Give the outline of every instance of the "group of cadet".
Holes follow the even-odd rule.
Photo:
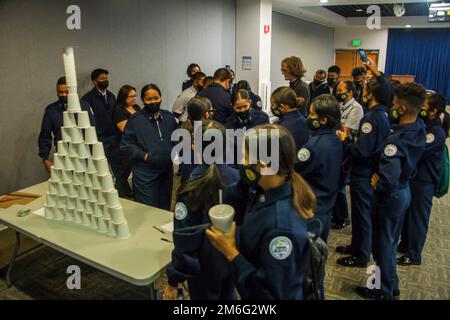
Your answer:
[[[396,266],[419,265],[427,233],[433,198],[441,181],[446,138],[450,133],[445,98],[416,83],[400,84],[386,79],[373,62],[352,70],[353,81],[339,81],[341,70],[337,65],[317,72],[309,85],[303,80],[306,70],[299,57],[288,57],[281,62],[281,72],[290,85],[275,89],[270,98],[270,112],[264,111],[261,100],[244,80],[235,83],[235,73],[229,68],[220,68],[209,78],[197,64],[190,64],[186,72],[190,79],[185,81],[171,111],[161,108],[163,95],[158,86],[152,83],[143,87],[140,95],[143,107],[137,106],[137,90],[129,85],[122,86],[116,98],[108,89],[108,70],[95,69],[91,76],[94,88],[82,98],[81,107],[88,110],[111,167],[120,196],[170,211],[174,176],[179,175],[182,182],[175,192],[176,202],[174,213],[174,248],[171,262],[167,268],[168,284],[164,290],[163,299],[176,299],[179,287],[187,280],[190,299],[236,299],[236,291],[242,299],[304,299],[304,278],[308,268],[309,247],[308,232],[314,233],[327,243],[330,229],[344,229],[350,222],[348,211],[350,206],[352,233],[350,245],[336,247],[336,251],[345,256],[336,260],[340,266],[366,268],[373,257],[381,275],[381,288],[355,287],[356,293],[366,299],[397,299],[400,295]],[[253,129],[259,142],[270,144],[270,136],[266,132],[277,132],[278,147],[278,170],[269,175],[261,173],[271,165],[257,155],[257,163],[249,163],[249,141],[246,135],[241,159],[236,144],[231,145],[237,158],[233,164],[218,163],[206,164],[202,158],[203,153],[192,153],[191,161],[180,163],[175,174],[171,151],[175,145],[170,136],[178,128],[184,128],[194,135],[194,122],[200,122],[202,135],[213,129],[225,136],[225,129]],[[64,77],[57,81],[58,101],[46,107],[39,139],[39,153],[47,169],[51,169],[51,149],[61,137],[62,113],[67,107],[67,88]],[[231,233],[224,233],[212,225],[207,211],[221,201],[234,207],[236,214]],[[204,152],[212,142],[203,141],[199,149]],[[321,278],[321,298],[326,296]],[[347,189],[352,203],[347,204]],[[223,190],[223,199],[219,199],[219,190]],[[227,144],[221,154],[229,152]],[[128,181],[131,172],[132,188]],[[404,254],[397,259],[397,252]]]

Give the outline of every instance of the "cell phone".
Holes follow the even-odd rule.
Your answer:
[[[362,61],[368,64],[371,64],[370,60],[367,57],[365,50],[361,49],[359,50],[358,51],[358,52]]]

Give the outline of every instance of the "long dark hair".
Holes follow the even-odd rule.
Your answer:
[[[178,188],[177,192],[178,196],[185,195],[184,202],[190,211],[199,211],[206,212],[215,205],[219,204],[219,190],[223,188],[223,185],[219,171],[216,164],[212,163],[202,175],[192,180],[187,181]],[[219,123],[213,120],[202,120],[202,136],[209,130],[215,129],[221,132],[223,139],[225,139],[225,128]],[[213,142],[208,141],[204,141],[201,147],[203,156],[204,149]]]
[[[193,131],[193,122],[202,120],[204,114],[213,108],[210,100],[205,97],[196,96],[190,99],[186,106],[188,114],[188,120],[182,124],[182,128],[187,130],[191,132]]]
[[[125,85],[121,87],[117,95],[117,99],[116,101],[115,108],[126,108],[126,100],[130,92],[130,91],[134,90],[136,93],[136,89],[133,87],[129,85]],[[137,107],[135,106],[134,106],[135,108]]]

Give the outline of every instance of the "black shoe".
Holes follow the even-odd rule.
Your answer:
[[[399,300],[400,298],[400,290],[398,289],[394,289],[393,292],[393,299],[395,300]]]
[[[342,222],[335,222],[333,223],[331,228],[334,230],[340,230],[344,228],[350,224],[346,221]]]
[[[365,299],[376,300],[392,300],[393,298],[382,294],[381,290],[371,289],[365,288],[367,287],[362,287],[358,286],[355,290],[356,294]]]
[[[397,253],[406,254],[406,248],[401,244],[403,243],[400,243],[397,248]]]
[[[367,264],[356,257],[352,256],[347,256],[349,257],[345,257],[337,259],[337,264],[343,266],[348,267],[352,267],[367,268]]]
[[[341,254],[350,255],[352,254],[351,245],[347,245],[349,246],[338,246],[335,250],[337,253]]]
[[[406,255],[403,255],[403,256],[397,259],[397,264],[401,266],[419,265],[421,265],[421,264],[420,260],[419,262],[415,261]]]

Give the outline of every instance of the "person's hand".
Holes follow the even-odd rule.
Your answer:
[[[338,130],[337,133],[340,140],[342,143],[347,137],[347,131],[345,130]]]
[[[165,285],[167,286],[164,288],[163,296],[163,300],[176,300],[177,298],[178,289],[177,287],[173,287],[169,285]]]
[[[378,77],[382,74],[378,71],[378,67],[377,65],[372,59],[368,58],[368,59],[370,62],[370,64],[365,62],[363,62],[363,64],[366,69],[371,71],[374,76]]]
[[[371,179],[371,185],[374,190],[375,190],[380,179],[379,175],[376,173],[374,173]]]
[[[51,169],[51,168],[53,165],[53,163],[49,160],[45,160],[43,161],[46,168],[49,173]]]
[[[221,231],[213,226],[212,225],[211,229],[206,230],[206,234],[210,240],[211,244],[227,258],[227,260],[231,261],[239,255],[239,252],[236,246],[235,241],[236,225],[234,221],[230,233],[225,234]]]

